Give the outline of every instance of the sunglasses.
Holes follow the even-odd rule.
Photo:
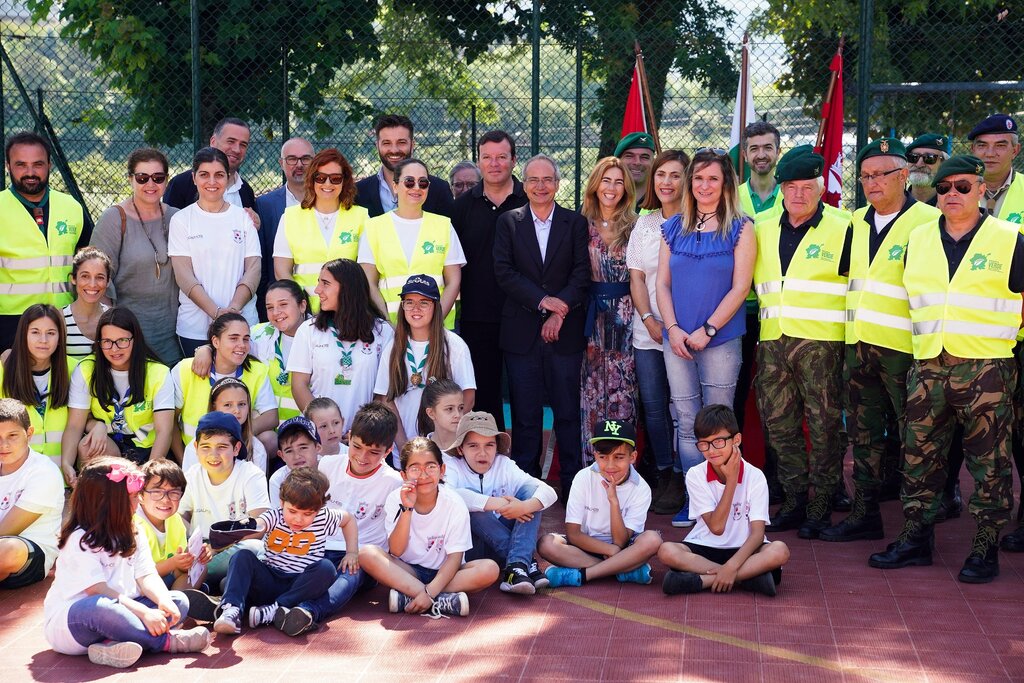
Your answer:
[[[316,184],[325,184],[329,181],[331,185],[335,185],[339,186],[343,184],[344,180],[343,174],[339,173],[328,174],[319,172],[313,174],[313,179]]]
[[[966,195],[970,193],[974,187],[976,181],[962,180],[958,180],[954,182],[948,181],[941,181],[936,184],[935,188],[938,195],[945,195],[954,189],[961,195]]]
[[[166,173],[155,173],[151,174],[147,173],[129,173],[128,175],[133,178],[138,184],[143,185],[147,183],[151,180],[158,185],[162,184],[167,180],[168,174]]]
[[[934,154],[927,154],[907,153],[907,161],[912,164],[915,164],[922,160],[927,165],[931,165],[943,159],[942,155]]]
[[[428,189],[430,182],[428,178],[420,178],[418,179],[408,176],[402,179],[402,183],[406,188],[411,189],[418,186],[421,189]]]
[[[695,150],[695,155],[704,154],[710,154],[718,156],[728,156],[728,151],[722,148],[712,147],[703,147]]]

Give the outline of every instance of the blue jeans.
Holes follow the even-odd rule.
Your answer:
[[[314,621],[321,622],[332,616],[343,608],[361,588],[370,588],[377,583],[361,569],[355,574],[351,574],[338,570],[335,579],[326,592],[314,599],[302,601],[298,606],[307,610],[312,614]],[[344,555],[344,551],[335,551],[329,550],[325,552],[325,557],[334,567],[338,567]]]
[[[657,468],[663,471],[674,466],[672,438],[673,423],[669,411],[670,394],[665,361],[663,352],[659,350],[634,348],[635,371],[645,418],[645,424],[650,446]]]
[[[695,416],[703,406],[715,404],[722,404],[732,407],[737,379],[741,362],[742,337],[738,337],[714,347],[709,347],[697,352],[691,351],[694,361],[687,360],[675,354],[666,340],[664,347],[664,357],[671,393],[671,398],[676,410],[678,422],[678,450],[681,469],[684,473],[691,467],[703,461],[703,457],[696,447],[696,437],[693,430]]]
[[[274,603],[284,607],[294,607],[303,601],[319,597],[329,589],[337,574],[337,569],[329,560],[323,559],[308,566],[301,573],[288,573],[269,566],[261,561],[251,550],[242,549],[231,558],[225,589],[222,599],[222,603],[244,608],[248,599],[251,605],[268,605]]]
[[[491,511],[470,512],[471,531],[473,546],[466,554],[466,560],[487,558],[495,560],[501,567],[518,562],[528,566],[533,562],[542,516],[540,511],[533,514],[532,520],[525,522],[503,518]],[[537,488],[536,484],[531,482],[520,487],[515,494],[517,500],[527,500],[532,497]]]
[[[158,636],[151,635],[139,617],[115,600],[105,596],[95,595],[77,600],[70,608],[68,614],[68,629],[75,640],[84,647],[107,640],[138,643],[145,649],[152,652],[162,652],[169,636],[165,633]],[[177,607],[182,618],[170,625],[172,628],[180,623],[188,613],[189,605],[188,597],[178,591],[170,591],[169,596]],[[138,597],[136,601],[151,608],[155,608],[155,603],[147,597]]]

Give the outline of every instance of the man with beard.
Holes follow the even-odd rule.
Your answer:
[[[356,183],[357,193],[355,203],[367,209],[371,218],[389,212],[397,207],[397,198],[392,187],[393,179],[392,174],[396,165],[407,158],[411,158],[414,150],[414,125],[408,117],[402,115],[388,114],[379,118],[374,127],[376,145],[381,164],[379,172]],[[429,175],[429,190],[422,209],[426,212],[451,217],[453,206],[453,195],[448,182],[436,176]]]
[[[644,132],[633,132],[622,138],[617,145],[614,151],[614,156],[619,158],[630,172],[637,194],[637,207],[642,202],[647,182],[647,177],[651,167],[656,151],[652,136]]]
[[[91,231],[86,229],[82,207],[72,196],[50,189],[48,182],[51,165],[49,146],[43,138],[31,132],[20,132],[8,139],[5,148],[6,163],[11,182],[7,190],[0,193],[0,213],[4,238],[0,244],[0,349],[11,349],[20,314],[31,304],[51,304],[59,309],[73,302],[69,281],[73,257],[79,245],[88,245]]]
[[[741,185],[739,189],[741,207],[746,214],[752,218],[758,213],[774,206],[779,190],[779,186],[775,178],[774,171],[780,155],[780,134],[777,128],[765,121],[757,121],[745,127],[742,151],[750,172],[750,179]]]
[[[907,159],[909,166],[909,192],[915,200],[935,207],[937,195],[932,185],[934,177],[939,167],[949,156],[945,150],[949,139],[945,136],[927,132],[914,140],[906,147]]]

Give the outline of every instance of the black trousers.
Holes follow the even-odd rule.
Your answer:
[[[500,337],[500,323],[461,321],[460,335],[469,348],[477,386],[474,410],[489,412],[494,416],[499,430],[505,431],[502,389],[502,375],[504,368],[504,357],[499,345]]]

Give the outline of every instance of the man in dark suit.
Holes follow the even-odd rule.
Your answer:
[[[367,209],[371,218],[389,212],[397,206],[397,198],[392,189],[393,172],[396,165],[405,159],[411,158],[415,145],[413,136],[414,128],[412,121],[406,116],[390,114],[379,118],[374,127],[376,146],[382,166],[377,174],[363,179],[356,183],[357,193],[355,203]],[[423,207],[424,211],[448,217],[452,216],[453,198],[449,183],[443,179],[429,174],[430,190]]]
[[[239,172],[246,156],[250,140],[250,128],[246,122],[237,118],[229,117],[223,119],[216,124],[210,139],[210,146],[219,149],[227,156],[229,164],[228,186],[224,196],[225,201],[246,209],[258,229],[260,220],[255,212],[255,195],[250,185],[241,177]],[[190,169],[175,176],[169,181],[163,200],[168,205],[181,209],[195,202],[199,197]]]
[[[554,430],[558,446],[563,501],[567,495],[574,476],[583,467],[581,442],[580,375],[585,346],[584,327],[590,276],[587,221],[583,216],[555,204],[560,178],[556,162],[546,155],[535,155],[524,166],[524,188],[530,204],[500,215],[495,231],[494,268],[497,281],[507,295],[502,309],[500,346],[504,353],[509,380],[514,438],[511,456],[519,466],[532,475],[540,477],[540,456],[543,432],[543,405],[546,396],[554,414]]]

